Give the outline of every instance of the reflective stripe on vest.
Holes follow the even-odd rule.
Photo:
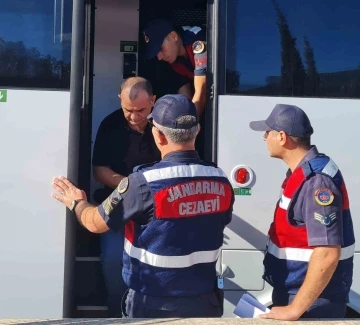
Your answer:
[[[125,233],[123,267],[123,278],[127,286],[146,295],[167,297],[172,296],[198,296],[213,291],[216,278],[216,262],[220,254],[220,250],[223,243],[223,230],[231,215],[229,209],[234,199],[232,187],[222,170],[206,163],[187,163],[162,161],[154,165],[138,170],[146,180],[154,203],[149,205],[149,213],[154,212],[148,220],[149,215],[144,215],[144,221],[131,220],[125,224]]]
[[[133,246],[129,240],[125,239],[124,245],[124,249],[130,257],[135,258],[141,262],[152,266],[164,268],[186,268],[195,265],[195,264],[215,262],[218,258],[220,253],[220,249],[209,251],[198,251],[187,255],[173,256],[166,256],[154,254],[147,251],[143,249]]]
[[[229,209],[231,198],[231,189],[230,185],[216,180],[216,178],[226,178],[226,174],[220,169],[212,166],[196,165],[176,165],[174,166],[148,170],[142,173],[148,183],[164,180],[183,178],[212,178],[208,180],[200,179],[198,181],[195,179],[184,183],[176,184],[174,188],[179,187],[179,193],[175,194],[167,187],[163,191],[159,191],[155,195],[155,200],[160,200],[161,204],[155,204],[155,215],[157,219],[168,218],[173,218],[177,219],[183,217],[185,218],[213,212],[218,213],[222,213]],[[152,253],[133,245],[135,228],[134,221],[129,221],[125,226],[125,251],[131,257],[151,266],[167,268],[183,268],[192,266],[201,263],[211,263],[216,261],[220,253],[220,249],[205,251],[196,251],[190,254],[184,255],[167,256]],[[222,195],[224,198],[221,202],[218,198],[213,200],[218,200],[220,204],[216,205],[211,200],[199,201],[199,195],[216,196]],[[186,202],[184,196],[188,196],[193,201],[198,202],[197,206],[191,205],[192,202]],[[176,207],[179,211],[178,215],[173,216],[171,215]],[[185,202],[180,203],[172,202],[182,197]],[[189,183],[195,184],[193,186],[185,186]],[[165,201],[164,194],[168,196]]]

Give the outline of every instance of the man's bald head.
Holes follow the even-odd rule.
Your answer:
[[[128,97],[130,101],[132,101],[136,100],[141,92],[146,92],[149,97],[153,97],[153,91],[151,83],[146,79],[141,77],[131,77],[125,80],[124,80],[122,84],[121,83],[120,91],[119,95],[120,95],[126,92],[126,94]]]
[[[148,123],[147,117],[150,113],[153,106],[155,102],[156,96],[154,96],[151,84],[148,80],[140,77],[132,77],[125,80],[121,85],[119,97],[121,101],[121,104],[124,115],[130,126],[137,130],[144,130],[144,129]]]

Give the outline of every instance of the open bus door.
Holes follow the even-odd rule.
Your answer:
[[[168,18],[180,26],[200,26],[207,25],[208,74],[207,78],[208,98],[205,116],[205,131],[208,141],[204,142],[206,159],[212,160],[212,129],[213,123],[212,108],[216,98],[213,85],[213,68],[214,64],[212,42],[214,35],[212,31],[215,27],[214,20],[215,8],[217,1],[197,0],[168,1],[162,0],[94,0],[88,2],[84,8],[85,43],[84,82],[84,108],[82,114],[81,150],[79,176],[79,182],[87,191],[88,197],[94,203],[94,192],[102,186],[93,179],[91,172],[91,161],[93,145],[99,125],[106,116],[121,106],[117,97],[122,80],[128,77],[137,75],[149,79],[152,84],[157,98],[169,92],[167,76],[169,75],[169,68],[168,64],[154,60],[146,63],[143,59],[143,48],[144,44],[142,30],[149,20],[157,18]],[[101,255],[99,235],[92,234],[76,224],[75,239],[76,237],[75,263],[72,274],[69,299],[69,307],[66,315],[73,317],[107,317],[107,294],[101,267]]]

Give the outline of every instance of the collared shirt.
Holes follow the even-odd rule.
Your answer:
[[[342,212],[343,203],[341,189],[337,187],[333,181],[328,175],[316,174],[304,183],[302,188],[300,189],[294,205],[292,211],[289,211],[289,220],[296,225],[306,225],[309,245],[314,246],[343,245]],[[317,203],[315,199],[315,192],[321,188],[327,188],[334,194],[334,200],[330,205],[324,206]],[[319,214],[323,216],[327,216],[333,213],[335,213],[337,220],[329,226],[323,225],[315,218],[315,214]],[[310,160],[316,157],[319,153],[315,145],[308,151],[299,164],[298,167]],[[287,173],[287,178],[291,175],[290,169]]]
[[[187,57],[179,56],[174,63],[170,65],[175,71],[175,76],[171,79],[174,79],[170,81],[179,89],[184,85],[190,83],[193,88],[194,76],[206,76],[207,72],[207,67],[206,30],[202,28],[197,26],[191,27],[183,26],[181,34],[183,44],[187,53]],[[178,69],[179,69],[183,72],[179,73]]]
[[[129,127],[120,108],[106,117],[102,122],[98,130],[94,146],[94,150],[92,162],[93,166],[104,166],[108,167],[117,173],[123,176],[128,176],[133,170],[133,168],[139,165],[154,162],[160,160],[160,153],[154,141],[150,125],[147,126],[143,133],[137,132]],[[113,191],[110,189],[109,194]]]

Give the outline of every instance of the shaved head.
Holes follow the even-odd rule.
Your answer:
[[[141,77],[131,77],[125,80],[124,80],[121,86],[119,95],[121,95],[126,92],[129,99],[132,101],[136,100],[141,92],[146,92],[149,96],[153,96],[153,91],[151,83],[146,79]]]

